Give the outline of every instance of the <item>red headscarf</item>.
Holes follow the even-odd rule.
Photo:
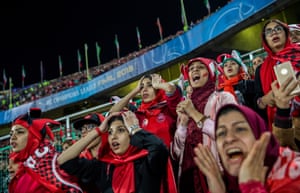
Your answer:
[[[29,113],[18,117],[13,123],[12,125],[21,125],[29,131],[27,143],[25,148],[19,152],[14,152],[10,154],[10,158],[16,163],[20,163],[16,176],[10,184],[10,192],[18,192],[29,191],[33,189],[36,191],[39,190],[43,192],[47,191],[52,192],[64,192],[68,190],[74,192],[81,192],[80,188],[76,184],[71,182],[73,179],[62,171],[56,163],[57,154],[54,147],[46,137],[46,134],[51,141],[55,138],[48,124],[59,125],[60,123],[51,119],[38,118],[41,112],[40,109],[31,109]],[[41,189],[42,186],[45,189]]]
[[[158,107],[163,104],[166,104],[167,97],[164,90],[160,89],[157,90],[154,91],[156,91],[156,95],[154,99],[152,101],[145,103],[147,102],[142,101],[142,102],[139,108],[138,107],[138,111],[145,111],[147,114],[147,111],[151,108],[152,110],[150,111],[153,111],[153,109],[160,109],[155,107],[158,106]],[[151,81],[151,77],[149,76],[144,77],[146,78],[150,78]]]
[[[261,135],[265,132],[269,131],[268,127],[266,125],[264,120],[254,111],[246,106],[233,104],[227,104],[220,108],[216,116],[215,131],[218,127],[218,123],[220,115],[225,109],[233,109],[243,114],[248,123],[249,124],[256,139],[259,139]],[[264,165],[268,167],[269,171],[267,172],[270,172],[277,159],[279,155],[279,144],[275,138],[274,135],[271,135],[271,138],[269,143],[267,147],[266,154],[264,162]],[[227,192],[234,193],[240,192],[239,188],[238,179],[237,177],[233,176],[231,176],[224,168],[224,179],[227,190]]]
[[[130,145],[126,152],[122,155],[117,155],[110,149],[107,138],[109,136],[105,135],[102,135],[102,143],[99,152],[99,160],[115,166],[112,183],[113,192],[118,193],[123,193],[124,191],[132,193],[135,192],[134,169],[134,160],[144,157],[148,155],[148,151],[144,149],[138,149],[137,147]],[[109,165],[108,168],[106,169],[109,169]]]
[[[290,43],[290,34],[288,26],[284,23],[276,19],[272,19],[272,20],[267,21],[263,28],[262,36],[263,46],[266,52],[267,52],[267,56],[261,66],[260,73],[261,84],[264,94],[267,94],[271,89],[271,84],[276,78],[273,68],[276,65],[284,62],[289,61],[291,62],[295,71],[298,72],[300,71],[300,49],[299,45]],[[266,41],[264,33],[266,27],[270,22],[275,22],[279,25],[283,27],[286,34],[286,41],[285,46],[281,51],[277,52],[276,53],[271,50]],[[270,130],[272,125],[276,109],[271,107],[267,106],[269,126]]]
[[[16,162],[21,161],[25,161],[39,146],[42,142],[47,141],[46,136],[47,135],[48,136],[50,140],[54,140],[54,136],[50,127],[49,128],[49,124],[56,125],[60,125],[60,123],[51,119],[37,118],[33,117],[32,115],[38,113],[36,112],[41,110],[39,109],[31,109],[29,113],[18,117],[15,120],[12,124],[12,126],[16,125],[20,125],[27,129],[29,132],[27,143],[25,148],[19,152],[17,153],[14,152],[10,155],[12,159]]]

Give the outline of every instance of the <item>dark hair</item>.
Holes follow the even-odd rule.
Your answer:
[[[151,80],[152,82],[152,78],[151,74],[146,74],[145,76],[144,74],[143,80],[147,78]]]
[[[226,106],[228,107],[221,108],[218,113],[218,115],[216,120],[216,124],[220,123],[219,122],[218,119],[222,116],[234,111],[239,112],[240,112],[240,108],[239,110],[236,106]],[[216,125],[215,129],[216,128],[217,131],[218,125]]]
[[[119,115],[111,117],[108,121],[107,126],[110,127],[110,126],[112,123],[112,122],[120,120],[118,121],[121,121],[123,124],[124,122],[122,115]]]
[[[281,21],[277,19],[271,19],[267,21],[266,21],[263,27],[263,32],[261,33],[263,33],[262,37],[264,41],[265,42],[266,42],[265,35],[265,29],[268,24],[274,22],[278,24],[283,27],[283,28],[285,32],[286,38],[290,37],[289,36],[289,30],[288,25]]]

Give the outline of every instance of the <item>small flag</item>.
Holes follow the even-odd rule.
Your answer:
[[[59,136],[60,134],[61,140],[63,138],[64,134],[62,128],[60,126]]]
[[[81,72],[81,68],[83,67],[82,62],[80,51],[78,48],[77,52],[78,66],[78,71]]]
[[[101,48],[98,44],[98,42],[96,42],[96,48],[97,62],[99,66],[101,63],[100,56]]]
[[[163,32],[162,27],[160,21],[160,20],[158,17],[156,23],[157,24],[159,32],[160,38],[162,41],[163,39]]]
[[[61,77],[63,75],[62,62],[62,61],[60,54],[58,57],[59,65],[59,73]]]
[[[115,42],[117,53],[117,57],[119,60],[120,56],[120,49],[119,45],[118,38],[117,34],[115,34]]]
[[[204,3],[208,11],[208,15],[210,15],[211,11],[211,9],[210,5],[209,0],[204,0]]]
[[[84,46],[85,52],[86,69],[86,73],[88,81],[89,80],[91,80],[91,78],[89,72],[88,56],[88,46],[85,42]]]
[[[41,60],[40,63],[40,72],[41,82],[43,82],[44,76],[43,62]]]
[[[185,8],[183,0],[180,0],[181,6],[181,17],[183,26],[183,30],[186,31],[188,30],[188,24],[186,15]]]
[[[138,27],[136,27],[137,38],[138,44],[139,49],[143,48],[142,47],[140,33]]]
[[[26,74],[24,67],[24,65],[22,65],[22,87],[24,87],[24,85]]]
[[[13,84],[12,79],[13,78],[9,77],[9,94],[10,92],[9,97],[9,102],[10,100],[9,105],[9,109],[12,109],[13,108],[12,97],[12,90]]]
[[[6,73],[4,68],[3,73],[3,89],[5,89],[7,81],[7,78]]]

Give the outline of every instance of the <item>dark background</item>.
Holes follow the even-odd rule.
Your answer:
[[[121,57],[126,55],[138,49],[136,27],[138,27],[140,32],[143,47],[156,43],[160,39],[156,20],[159,16],[163,31],[164,37],[176,34],[177,31],[182,30],[181,14],[180,7],[180,0],[154,0],[150,1],[132,0],[117,0],[103,1],[75,0],[71,1],[55,0],[34,1],[12,0],[7,1],[0,1],[0,81],[3,81],[2,73],[5,68],[7,78],[12,76],[14,87],[21,87],[21,73],[23,64],[26,72],[25,86],[40,81],[40,61],[43,61],[44,72],[44,80],[50,80],[59,77],[58,55],[62,57],[64,75],[78,71],[77,56],[77,49],[80,49],[83,62],[84,60],[84,43],[88,44],[89,67],[97,65],[95,42],[97,42],[101,48],[101,63],[107,62],[117,57],[115,44],[114,43],[115,33],[118,37]],[[190,23],[207,16],[208,13],[203,0],[184,0],[188,22]],[[209,0],[212,12],[219,7],[223,6],[228,2],[225,0]]]

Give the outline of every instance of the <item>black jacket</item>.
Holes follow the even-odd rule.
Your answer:
[[[137,193],[159,193],[160,191],[161,180],[166,171],[168,156],[168,152],[167,148],[161,140],[152,134],[144,130],[141,130],[131,137],[131,145],[138,147],[138,148],[147,149],[149,153],[146,157],[140,158],[134,161],[135,183],[135,188]],[[96,159],[90,160],[83,158],[75,158],[61,165],[61,168],[65,170],[69,174],[77,176],[81,183],[87,186],[91,183],[91,186],[96,186],[99,190],[88,190],[90,192],[113,193],[112,186],[112,175],[114,171],[114,167],[112,164],[109,168],[107,164]]]

